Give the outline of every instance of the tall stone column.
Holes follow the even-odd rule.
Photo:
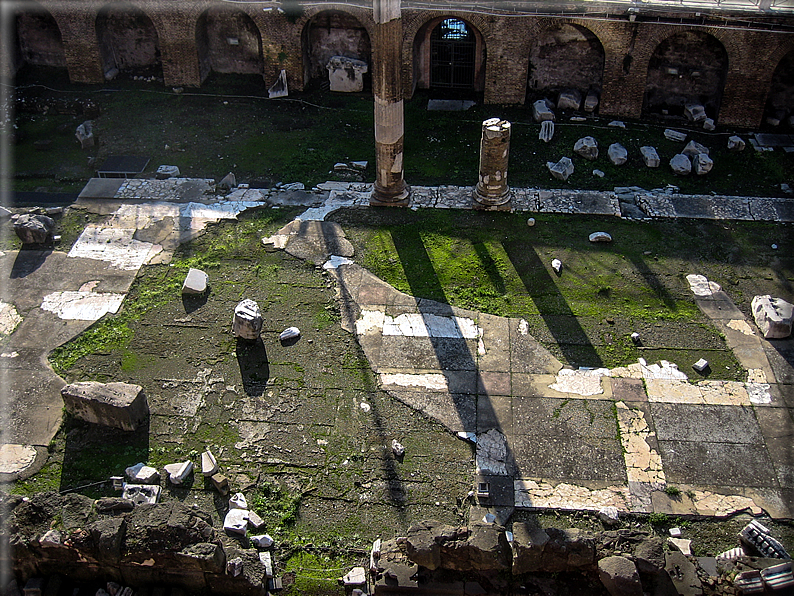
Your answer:
[[[410,189],[404,181],[403,155],[404,137],[404,111],[401,80],[402,26],[400,0],[372,0],[375,24],[373,54],[374,127],[376,151],[376,180],[369,204],[376,206],[408,206]]]
[[[510,209],[510,192],[507,183],[507,175],[511,130],[511,122],[497,118],[492,118],[482,122],[482,133],[480,149],[479,179],[473,194],[476,209]]]

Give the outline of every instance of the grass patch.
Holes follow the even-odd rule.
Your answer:
[[[273,183],[299,181],[312,185],[333,177],[332,168],[337,161],[369,160],[366,179],[374,179],[373,99],[370,93],[340,95],[320,91],[296,94],[285,100],[269,100],[262,77],[212,74],[200,89],[178,95],[156,85],[118,80],[100,87],[56,81],[42,69],[29,68],[20,73],[17,83],[21,86],[41,83],[71,93],[74,98],[91,98],[102,110],[95,122],[95,133],[102,143],[87,153],[80,149],[73,132],[84,117],[55,114],[18,114],[15,121],[20,135],[17,145],[14,190],[78,190],[93,173],[86,158],[93,155],[100,164],[108,155],[147,155],[152,172],[162,162],[178,166],[183,175],[220,178],[231,169],[241,182]],[[496,116],[512,121],[510,184],[515,187],[572,187],[610,191],[616,186],[638,185],[648,189],[674,184],[689,194],[733,194],[753,196],[779,196],[781,183],[794,179],[794,157],[781,151],[728,153],[727,137],[737,131],[723,128],[714,133],[682,126],[691,138],[710,148],[715,164],[709,176],[675,177],[666,162],[684,146],[665,139],[661,132],[670,125],[647,121],[627,121],[627,129],[606,126],[611,119],[590,117],[586,123],[557,122],[554,139],[547,144],[538,140],[539,125],[532,120],[531,105],[519,106],[476,105],[464,113],[427,112],[428,93],[419,91],[405,106],[405,179],[412,185],[473,185],[477,181],[482,120]],[[576,171],[567,183],[553,179],[544,164],[566,155],[573,158]],[[598,159],[590,163],[571,151],[577,139],[591,134],[601,147]],[[613,166],[607,156],[608,145],[618,142],[629,150],[629,162],[622,166]],[[654,169],[645,167],[638,149],[644,145],[656,146],[664,165]],[[63,96],[40,87],[28,87],[18,92],[32,98]],[[50,138],[54,143],[49,151],[37,151],[33,142]],[[591,175],[594,168],[606,172],[604,179]]]

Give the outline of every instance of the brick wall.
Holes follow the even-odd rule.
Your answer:
[[[580,32],[587,43],[576,41],[577,50],[558,48],[568,59],[587,46],[593,51],[579,77],[556,70],[550,61],[543,84],[563,85],[567,81],[598,80],[599,76],[592,55],[602,60],[600,114],[634,119],[642,116],[647,87],[657,85],[658,73],[648,69],[657,48],[673,36],[684,34],[706,40],[727,58],[721,95],[714,103],[719,105],[718,120],[721,124],[754,127],[760,125],[776,69],[788,52],[794,51],[794,33],[652,22],[630,22],[625,18],[567,18],[560,16],[505,16],[420,10],[404,7],[401,75],[406,98],[428,83],[429,55],[426,42],[434,24],[444,18],[455,17],[466,21],[476,32],[478,43],[475,87],[483,92],[485,103],[519,104],[525,101],[532,52],[539,56],[537,45],[564,27]],[[233,10],[245,12],[258,30],[260,47],[257,65],[267,86],[275,81],[281,69],[286,69],[290,90],[302,90],[309,74],[310,58],[306,45],[314,17],[325,11],[338,11],[360,24],[358,40],[350,51],[359,51],[364,32],[372,40],[373,24],[371,8],[331,4],[307,7],[294,23],[278,10],[264,10],[260,4],[234,4]],[[125,2],[112,5],[136,9],[153,22],[165,86],[199,86],[212,66],[212,50],[199,34],[206,11],[219,3],[208,0],[137,0],[133,5]],[[102,82],[103,58],[96,30],[97,16],[105,0],[73,0],[66,9],[58,0],[41,0],[39,5],[49,12],[60,31],[65,62],[71,79],[76,82]],[[254,54],[251,48],[243,66],[226,65],[229,69],[250,70]],[[784,91],[776,94],[784,99],[793,95]],[[150,44],[152,36],[142,36]]]

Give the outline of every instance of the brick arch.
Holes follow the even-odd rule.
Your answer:
[[[459,11],[429,11],[421,13],[421,18],[410,19],[403,29],[403,87],[410,96],[417,87],[430,88],[430,52],[429,39],[433,31],[442,21],[452,18],[461,20],[471,27],[477,40],[474,80],[474,91],[483,91],[485,84],[485,77],[488,37],[491,32],[491,26],[484,15]]]
[[[325,66],[333,55],[338,55],[363,61],[371,66],[372,56],[372,42],[374,34],[374,24],[371,11],[355,7],[336,5],[324,5],[307,9],[296,24],[300,26],[300,32],[303,78],[304,86],[314,79],[324,80],[327,76]],[[329,24],[325,33],[322,28],[312,29],[319,20],[327,20]],[[337,29],[348,32],[346,35],[333,34],[330,29]],[[339,23],[340,27],[330,27],[333,22]],[[365,80],[369,80],[368,74]]]
[[[784,118],[794,115],[794,39],[788,43],[781,44],[772,52],[768,60],[769,68],[769,73],[764,73],[763,80],[767,82],[766,87],[767,91],[764,109],[769,116],[779,118],[781,111]]]
[[[43,66],[65,67],[67,64],[64,50],[62,30],[55,15],[46,7],[40,3],[33,0],[26,0],[14,6],[14,27],[12,41],[14,45],[9,56],[13,60],[19,65],[26,63]]]
[[[660,27],[657,34],[643,38],[640,55],[634,57],[645,77],[642,114],[660,113],[664,110],[673,115],[683,114],[683,105],[688,102],[703,103],[710,118],[717,119],[730,68],[741,61],[741,49],[734,39],[723,30],[701,27]],[[700,40],[694,41],[701,47],[708,47],[712,53],[711,60],[696,61],[676,56],[676,51],[672,46],[674,38],[682,38],[691,34],[699,35]],[[710,46],[701,46],[703,42]]]
[[[140,6],[132,2],[125,1],[117,3],[107,2],[97,8],[94,21],[96,34],[98,41],[104,71],[114,68],[121,70],[158,69],[162,68],[161,52],[160,48],[162,41],[168,37],[161,21],[149,14]],[[136,36],[134,27],[129,24],[123,28],[124,37],[120,38],[121,27],[118,31],[103,30],[103,25],[108,26],[101,20],[114,12],[137,19],[142,16],[151,26],[155,39],[151,39],[148,35]],[[140,24],[146,25],[144,21]]]
[[[247,74],[263,74],[262,32],[250,14],[237,5],[213,5],[201,12],[195,20],[195,37],[196,49],[202,81],[210,71],[222,73]]]
[[[530,37],[533,41],[529,44],[528,57],[527,98],[532,99],[540,95],[559,92],[566,88],[575,88],[584,95],[590,90],[600,94],[603,86],[607,51],[603,40],[608,39],[602,23],[573,18],[540,18],[532,24]],[[569,44],[560,45],[557,54],[547,59],[532,55],[538,47],[537,42],[545,34],[560,30],[567,25],[583,35],[589,47],[582,52],[583,48]]]

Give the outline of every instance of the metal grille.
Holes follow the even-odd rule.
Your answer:
[[[474,82],[476,41],[473,33],[468,28],[464,22],[457,19],[446,19],[437,26],[431,35],[431,66],[430,79],[431,87],[459,89],[472,89]]]

